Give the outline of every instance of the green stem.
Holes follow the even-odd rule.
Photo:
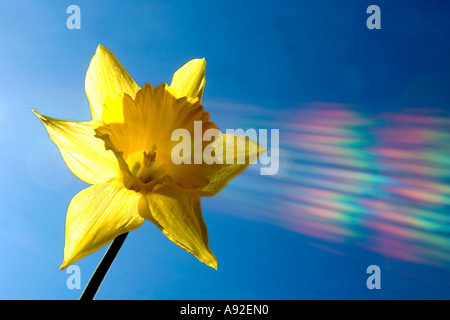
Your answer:
[[[128,234],[129,233],[124,233],[115,238],[109,247],[107,251],[99,264],[93,274],[80,297],[80,300],[93,300],[104,278]]]

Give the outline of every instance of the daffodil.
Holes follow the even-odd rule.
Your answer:
[[[208,233],[201,211],[201,197],[215,195],[234,177],[244,171],[250,163],[239,164],[223,160],[210,164],[187,163],[175,164],[171,158],[171,152],[176,142],[171,139],[172,131],[182,128],[193,134],[195,122],[201,124],[202,132],[216,127],[201,104],[205,83],[206,60],[202,59],[191,60],[174,73],[171,85],[164,84],[154,87],[147,83],[141,88],[132,78],[113,54],[103,46],[99,46],[88,67],[85,83],[85,89],[90,105],[92,120],[83,122],[68,121],[47,117],[33,110],[44,125],[51,139],[55,143],[68,167],[78,178],[91,185],[74,196],[67,210],[65,236],[64,258],[60,270],[101,248],[122,234],[139,228],[145,219],[152,222],[172,241],[210,267],[217,268],[217,259],[209,248]],[[255,141],[241,136],[230,138],[243,139],[248,143],[244,146],[247,159],[251,156],[250,144],[256,145],[258,154],[264,151]],[[216,146],[223,146],[223,142],[230,137],[223,134],[214,141]],[[202,151],[209,142],[202,142]]]

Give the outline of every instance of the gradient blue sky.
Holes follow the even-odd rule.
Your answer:
[[[439,1],[318,1],[27,1],[20,0],[0,3],[0,156],[2,163],[0,182],[0,299],[78,299],[81,291],[66,288],[67,272],[58,270],[63,254],[65,213],[72,197],[87,186],[70,173],[31,108],[51,117],[74,120],[90,120],[90,110],[84,91],[85,72],[98,43],[112,50],[138,84],[170,82],[173,72],[191,58],[205,57],[208,64],[204,105],[220,128],[278,128],[281,133],[301,129],[296,119],[319,105],[348,106],[355,115],[372,123],[371,129],[383,128],[385,113],[407,114],[409,109],[420,109],[422,113],[437,112],[446,125],[438,127],[443,136],[448,132],[448,107],[450,103],[450,19],[450,4]],[[329,237],[324,233],[342,225],[340,221],[318,220],[322,234],[315,233],[306,227],[290,228],[290,214],[300,218],[303,212],[278,204],[284,190],[304,182],[293,164],[305,164],[286,146],[278,177],[261,177],[257,164],[230,183],[223,192],[202,202],[204,217],[209,230],[211,248],[220,261],[218,271],[209,268],[173,244],[150,222],[130,234],[97,295],[98,299],[387,299],[450,298],[449,201],[426,207],[428,213],[415,228],[402,228],[410,234],[427,235],[419,239],[397,236],[394,247],[376,250],[371,232],[376,224],[347,224],[343,233]],[[104,253],[103,249],[78,262],[84,287]],[[368,290],[366,268],[373,263],[381,267],[382,290]],[[81,30],[66,29],[67,8],[71,3],[81,7]],[[381,30],[368,30],[366,8],[373,3],[381,7]],[[449,142],[425,145],[424,149],[448,158]],[[445,174],[430,182],[440,181],[442,199],[450,199],[449,177]],[[403,239],[410,245],[409,260],[401,252]],[[444,162],[438,169],[448,173],[450,165]],[[384,223],[378,232],[395,229]],[[346,198],[347,204],[357,205],[361,201]],[[374,157],[361,157],[362,161],[370,164]],[[292,143],[285,135],[280,144]],[[378,193],[370,193],[370,199],[377,198]],[[408,219],[406,210],[399,215]],[[362,236],[352,236],[362,230]]]

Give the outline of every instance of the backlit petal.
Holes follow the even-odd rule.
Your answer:
[[[154,219],[157,223],[157,225],[170,240],[196,257],[202,262],[211,267],[217,269],[217,259],[209,248],[208,233],[207,228],[202,216],[199,195],[194,191],[188,191],[165,184],[146,195],[148,203],[148,209],[139,212],[143,217],[151,221]]]
[[[51,139],[57,146],[65,162],[71,171],[80,179],[90,184],[103,183],[119,174],[117,161],[112,152],[105,150],[103,141],[95,137],[94,129],[98,127],[100,122],[95,120],[87,122],[64,121],[44,116],[33,110],[33,112],[37,115],[44,125]]]
[[[230,180],[243,172],[248,166],[256,161],[258,157],[266,151],[266,149],[262,147],[254,140],[241,135],[227,134],[222,134],[221,137],[214,142],[214,146],[216,149],[216,155],[221,154],[223,155],[223,160],[219,170],[210,176],[210,181],[208,185],[202,188],[198,189],[198,193],[202,196],[212,196],[216,194],[227,185]],[[235,142],[230,146],[234,146],[234,152],[232,152],[232,148],[227,148],[227,140],[228,143]],[[242,158],[243,161],[239,161],[240,154]]]
[[[140,88],[128,73],[111,51],[104,47],[99,45],[91,61],[86,75],[85,84],[85,88],[86,94],[90,103],[92,118],[96,120],[101,120],[105,122],[114,122],[123,120],[121,100],[124,92],[133,97]],[[106,99],[109,99],[108,109],[102,109]]]
[[[62,269],[84,257],[96,251],[104,246],[121,234],[131,231],[141,226],[144,219],[139,216],[138,211],[138,205],[141,195],[133,191],[124,188],[117,178],[107,183],[92,186],[79,192],[72,200],[69,206],[66,219],[66,226],[64,256],[64,260],[60,268]]]
[[[185,97],[189,97],[202,99],[204,89],[206,80],[205,76],[206,64],[206,59],[194,59],[188,62],[174,73],[170,87],[175,93],[178,98]]]

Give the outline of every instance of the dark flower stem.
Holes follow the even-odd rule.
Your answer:
[[[128,234],[129,233],[124,233],[115,238],[109,247],[107,251],[99,264],[93,274],[80,297],[80,300],[93,300],[104,278],[115,258],[120,249]]]

